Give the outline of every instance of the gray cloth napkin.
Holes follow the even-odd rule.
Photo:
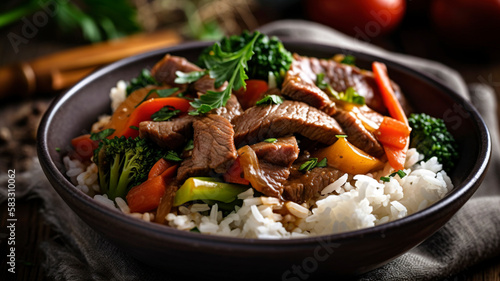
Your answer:
[[[313,23],[298,21],[280,21],[261,27],[263,33],[285,37],[294,37],[331,44],[390,58],[399,62],[422,70],[433,75],[466,97],[478,108],[490,129],[493,141],[493,153],[489,171],[482,185],[475,196],[438,232],[414,249],[382,267],[356,278],[363,280],[432,280],[450,277],[471,266],[500,254],[500,207],[499,164],[500,158],[498,146],[499,137],[497,127],[495,94],[489,86],[479,84],[467,86],[455,71],[439,63],[399,54],[390,53],[369,44],[361,42],[326,27]],[[43,174],[37,160],[34,159],[34,169],[18,175],[17,200],[28,200],[41,197],[43,203],[41,211],[47,221],[58,235],[54,239],[44,242],[41,247],[45,257],[43,265],[48,278],[58,280],[166,280],[165,273],[138,262],[112,245],[89,227],[76,216],[55,192]],[[0,189],[0,202],[6,201],[6,189]],[[0,182],[6,182],[6,175],[0,175]]]

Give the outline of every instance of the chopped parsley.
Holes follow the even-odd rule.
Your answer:
[[[325,158],[318,162],[318,158],[310,158],[309,160],[305,162],[299,167],[299,171],[306,172],[312,170],[313,168],[320,167],[326,167],[327,165],[327,159]]]
[[[194,147],[194,143],[193,139],[190,139],[187,143],[184,148],[184,151],[189,151],[193,149]]]
[[[351,55],[346,55],[341,61],[342,64],[353,65],[355,65],[356,59],[357,58]]]
[[[143,69],[137,77],[130,80],[126,89],[126,93],[128,97],[131,93],[138,89],[143,88],[149,85],[160,85],[160,83],[156,81],[157,80],[153,77],[148,69]]]
[[[276,143],[277,141],[277,139],[275,138],[267,138],[269,139],[265,139],[264,142],[271,143]]]
[[[399,175],[400,178],[402,178],[407,175],[406,174],[403,170],[399,170],[395,172],[386,177],[381,177],[380,180],[384,182],[389,182],[391,177],[394,177],[395,175]]]
[[[275,95],[269,95],[256,102],[256,105],[267,105],[278,104],[282,104],[284,100],[283,99],[281,96]]]
[[[178,162],[182,161],[182,157],[181,159],[178,154],[176,152],[172,151],[168,151],[166,155],[163,158],[166,160],[177,162]]]
[[[135,126],[131,126],[128,128],[135,130],[139,130],[139,127]]]
[[[102,131],[96,133],[92,133],[90,137],[91,140],[98,141],[102,140],[113,134],[115,131],[115,129],[109,128]]]
[[[319,73],[316,80],[316,84],[320,89],[334,97],[335,99],[343,101],[360,105],[364,105],[365,103],[365,98],[357,93],[354,89],[353,87],[350,87],[345,90],[345,92],[340,92],[340,93],[334,90],[331,86],[325,79],[325,74],[323,73]]]
[[[157,122],[162,121],[166,121],[178,115],[181,111],[181,110],[174,109],[176,108],[168,105],[161,108],[161,109],[151,115],[151,117],[152,121],[156,121]]]
[[[55,151],[59,153],[60,151],[61,153],[61,148],[57,147],[56,146]]]
[[[335,137],[340,138],[347,138],[348,136],[344,134],[345,135],[335,135]]]
[[[339,100],[343,101],[360,105],[365,105],[365,98],[357,93],[354,89],[353,87],[348,87],[345,92],[341,92],[337,94],[338,95],[334,97],[337,98]]]
[[[230,97],[233,90],[238,90],[247,86],[245,81],[248,77],[245,71],[248,67],[247,62],[252,58],[254,44],[260,33],[255,31],[253,38],[245,45],[240,49],[234,52],[224,52],[221,48],[220,43],[216,43],[212,46],[208,56],[205,56],[203,61],[207,68],[211,78],[215,79],[214,85],[216,89],[222,86],[224,82],[228,82],[227,86],[224,90],[219,92],[215,91],[208,91],[190,103],[195,110],[188,113],[191,115],[197,115],[207,113],[213,109],[225,106]]]

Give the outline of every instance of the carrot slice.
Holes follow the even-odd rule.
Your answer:
[[[379,88],[385,105],[393,118],[402,122],[408,127],[408,131],[410,130],[408,120],[405,113],[394,92],[387,72],[387,68],[385,64],[378,62],[373,62],[372,68],[375,80]],[[385,144],[382,142],[386,155],[391,166],[397,170],[403,169],[409,144],[409,133],[405,141],[401,141],[406,144],[401,148],[402,144],[394,146],[398,141],[397,139],[387,140],[389,142],[394,142],[391,144]]]
[[[173,164],[163,158],[160,158],[153,166],[150,171],[148,175],[148,179],[150,179],[162,174],[164,172],[170,167],[174,165]]]
[[[389,145],[401,149],[405,148],[409,139],[410,132],[409,127],[402,122],[397,120],[390,117],[385,116],[381,124],[375,134],[380,142],[384,145]]]
[[[132,213],[137,212],[146,212],[155,209],[158,205],[165,191],[166,186],[164,178],[160,176],[155,177],[147,180],[141,184],[132,188],[128,193],[126,197],[129,208]]]
[[[129,207],[131,212],[145,212],[150,211],[156,209],[159,205],[161,199],[165,193],[167,183],[170,179],[175,173],[178,165],[173,165],[168,168],[161,174],[147,180],[141,184],[132,188],[128,193],[126,197],[127,201]]]
[[[408,125],[408,121],[403,109],[396,96],[393,89],[387,72],[387,68],[385,64],[378,62],[373,62],[372,67],[375,80],[380,90],[384,103],[392,117]]]
[[[98,145],[98,141],[91,140],[90,138],[90,134],[86,134],[79,136],[71,140],[71,143],[74,149],[74,153],[72,153],[72,156],[83,162],[86,161],[90,161],[90,160],[93,155],[95,149],[97,149]]]

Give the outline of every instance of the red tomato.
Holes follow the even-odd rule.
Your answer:
[[[306,10],[308,17],[314,21],[330,26],[340,31],[365,41],[370,41],[370,38],[374,38],[388,33],[397,27],[404,15],[406,8],[406,0],[306,0]]]
[[[441,35],[452,43],[456,43],[456,46],[475,47],[485,47],[492,46],[492,44],[500,42],[498,31],[500,28],[500,0],[436,0],[432,3],[431,12],[433,21],[438,31]]]

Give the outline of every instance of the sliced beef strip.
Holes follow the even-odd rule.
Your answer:
[[[323,90],[316,86],[316,77],[318,73],[313,71],[311,68],[311,61],[307,58],[301,57],[295,54],[294,59],[289,69],[286,74],[282,87],[282,94],[293,100],[304,102],[327,113],[329,115],[335,114],[335,104]]]
[[[186,86],[183,84],[179,84],[175,83],[176,76],[176,72],[179,71],[186,73],[203,70],[201,68],[182,57],[173,56],[167,53],[162,60],[155,64],[151,71],[152,76],[159,82],[175,87],[179,87]],[[198,80],[190,84],[187,89],[188,93],[196,94],[200,95],[205,93],[209,90],[216,91],[221,91],[226,88],[227,83],[225,83],[220,87],[216,89],[214,86],[214,80],[209,75],[205,75]]]
[[[306,81],[316,81],[317,74],[321,73],[325,73],[325,81],[330,84],[335,91],[344,92],[348,87],[353,87],[357,93],[364,97],[367,105],[378,112],[383,114],[387,112],[385,107],[377,84],[373,76],[372,72],[360,69],[354,66],[339,63],[331,59],[328,60],[311,57],[304,57],[294,54],[295,63],[300,65],[302,71],[301,78],[308,77]],[[398,99],[406,111],[409,111],[409,106],[406,100],[402,94],[398,85],[393,82],[393,88]]]
[[[218,173],[224,173],[236,158],[237,154],[233,139],[234,133],[232,125],[227,119],[221,116],[213,114],[208,114],[208,115],[197,120],[193,123],[194,135],[192,158],[194,163],[198,166],[204,167],[208,167],[214,170]]]
[[[355,113],[351,111],[338,110],[334,117],[339,123],[342,127],[347,136],[348,141],[358,148],[375,157],[379,157],[383,156],[385,152],[383,148],[372,133],[366,129],[361,120],[357,117]]]
[[[344,173],[332,167],[315,168],[305,173],[300,172],[294,167],[283,190],[283,195],[284,199],[299,203],[303,203],[319,195],[320,191],[343,175]]]
[[[229,121],[231,122],[233,118],[242,114],[243,110],[235,95],[231,95],[225,107],[221,107],[213,110],[212,111],[211,113],[219,115],[225,118]]]
[[[152,76],[159,82],[174,86],[180,86],[174,82],[176,76],[176,71],[180,71],[186,73],[194,71],[201,71],[202,69],[190,62],[186,59],[182,57],[174,56],[167,54],[158,62],[154,66],[151,71]]]
[[[290,174],[290,168],[285,166],[277,165],[263,161],[259,161],[260,168],[265,181],[268,183],[261,192],[267,196],[273,197],[282,198],[283,188]]]
[[[186,115],[169,121],[156,122],[152,121],[144,121],[139,124],[139,136],[143,138],[148,138],[152,140],[161,147],[166,147],[170,149],[177,149],[185,145],[185,144],[190,138],[193,132],[192,125],[196,117],[190,115]]]
[[[190,157],[183,160],[177,171],[176,179],[181,185],[184,181],[190,177],[203,176],[209,176],[210,174],[210,168],[206,166],[200,164],[193,161],[192,157]]]
[[[272,137],[276,138],[297,133],[312,140],[320,142],[329,145],[334,143],[337,139],[334,135],[343,134],[343,131],[337,121],[323,112],[302,102],[290,101],[286,101],[278,105],[256,106],[247,109],[244,113],[233,120],[235,135],[235,144],[239,147],[245,144],[251,144]]]
[[[275,143],[261,142],[254,144],[250,146],[255,152],[259,160],[278,165],[286,167],[290,167],[294,161],[298,158],[299,150],[297,142],[295,136],[290,136],[288,137],[278,138]]]

